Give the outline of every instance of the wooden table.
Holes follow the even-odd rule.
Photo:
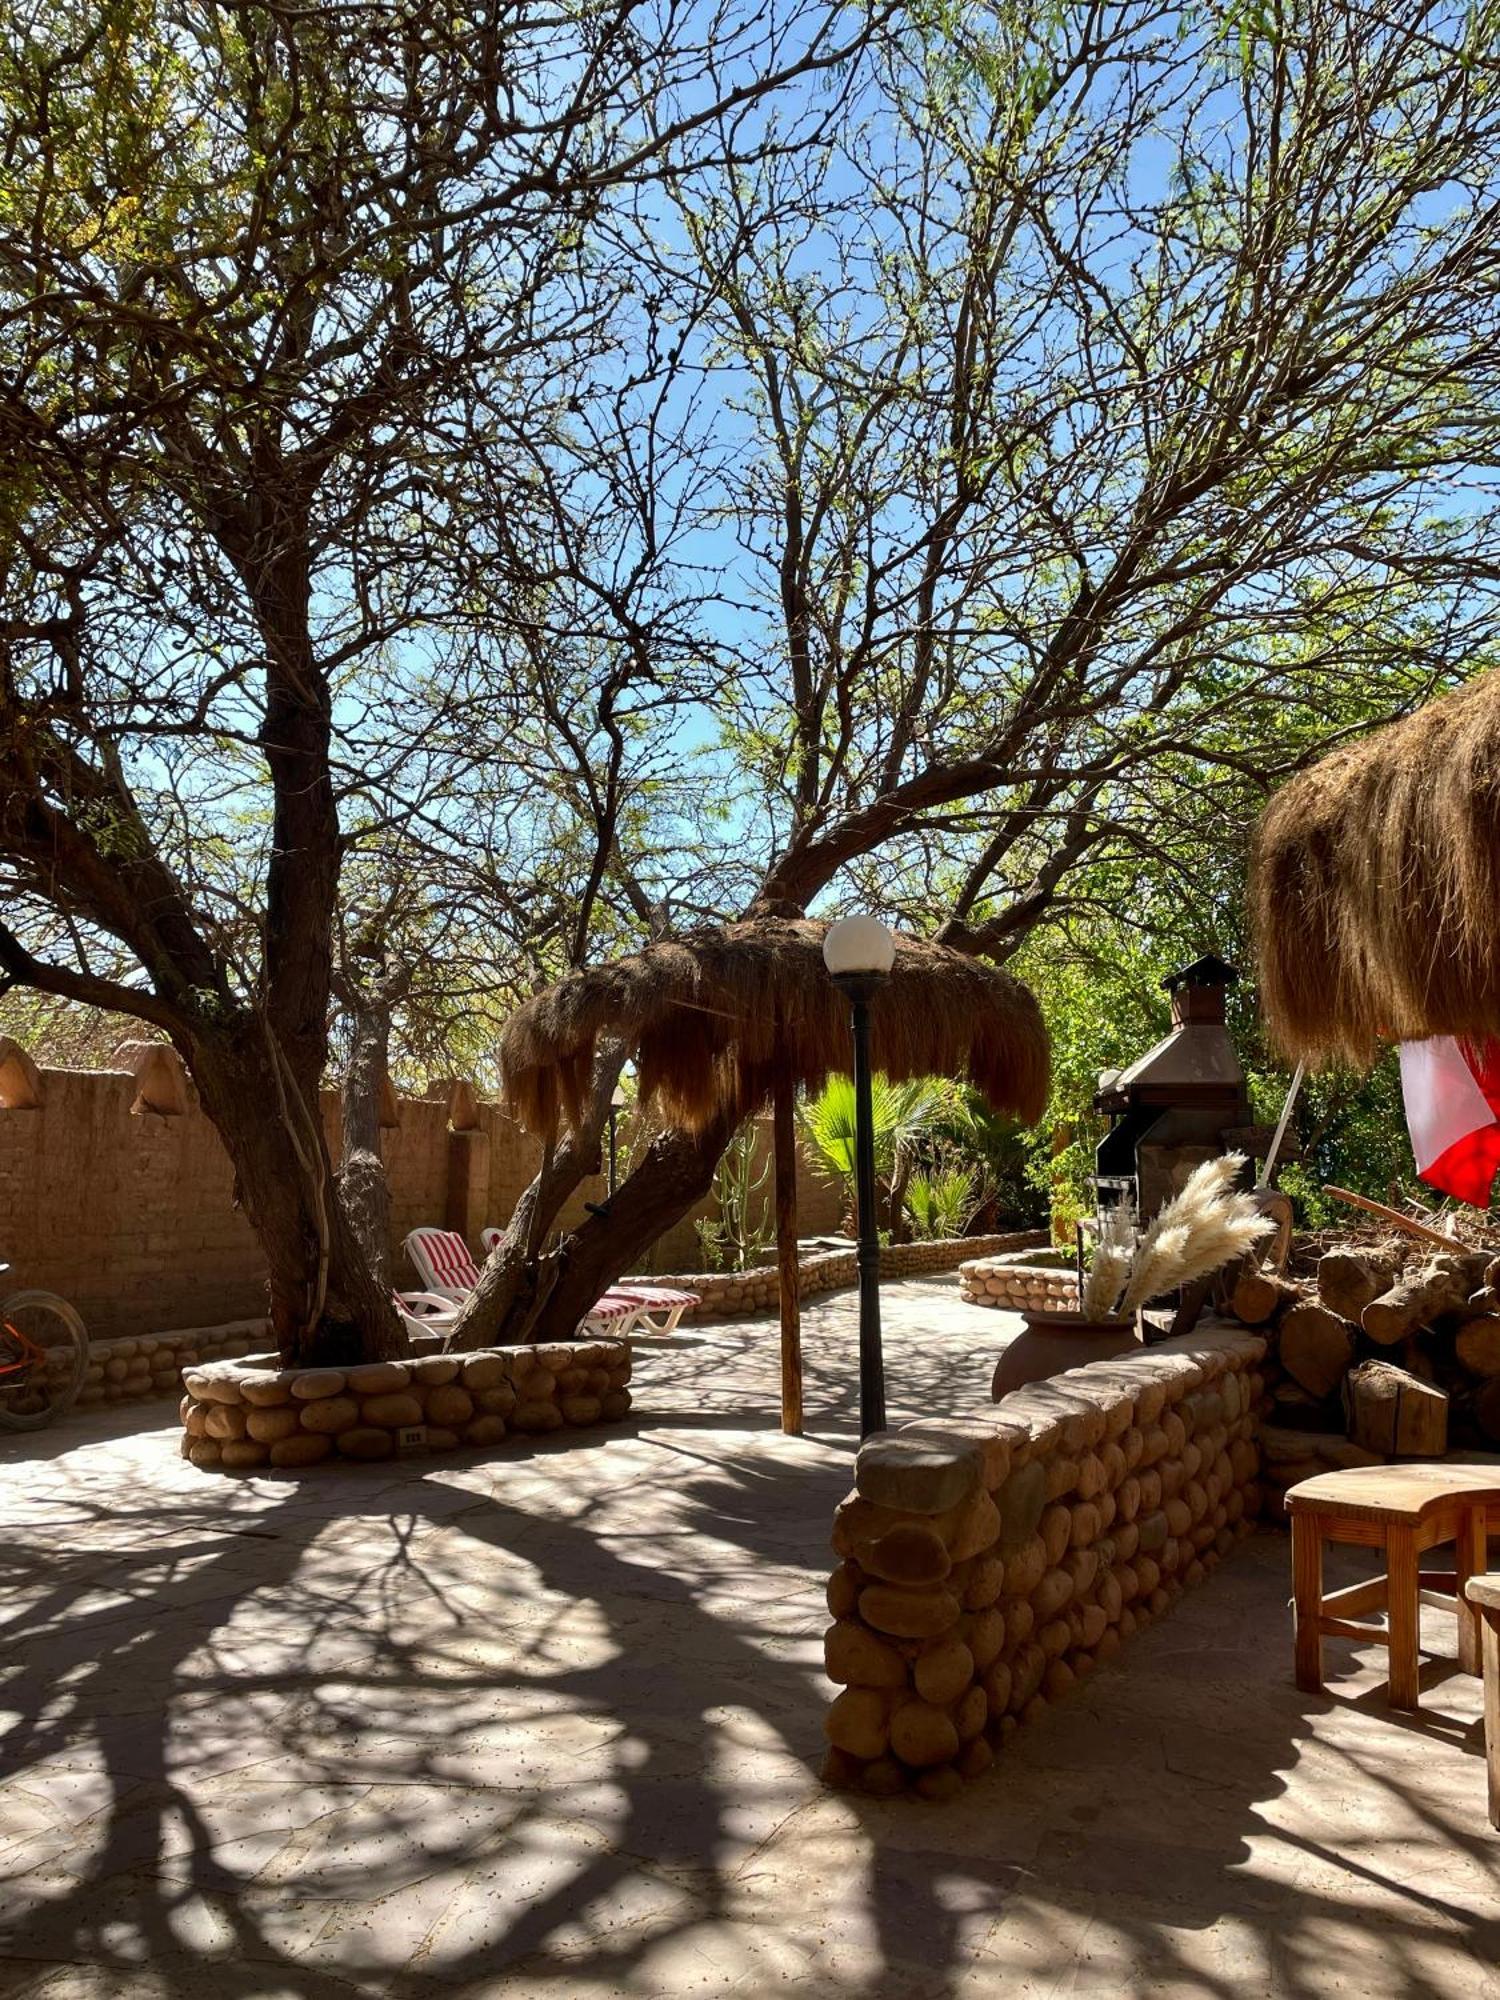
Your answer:
[[[1393,1708],[1414,1709],[1419,1705],[1418,1639],[1420,1603],[1424,1600],[1457,1612],[1459,1665],[1475,1675],[1480,1669],[1480,1618],[1464,1587],[1487,1568],[1488,1509],[1500,1520],[1500,1467],[1413,1463],[1333,1471],[1302,1482],[1288,1491],[1285,1504],[1291,1517],[1296,1681],[1300,1689],[1319,1692],[1323,1686],[1322,1639],[1332,1634],[1386,1646],[1390,1656],[1388,1697]],[[1384,1549],[1387,1569],[1382,1576],[1324,1595],[1322,1547],[1324,1540]],[[1427,1548],[1453,1542],[1457,1561],[1454,1572],[1419,1572],[1418,1559]],[[1384,1609],[1387,1626],[1356,1622],[1360,1613]]]
[[[1500,1828],[1500,1575],[1471,1576],[1466,1587],[1467,1601],[1476,1607],[1480,1618],[1484,1691],[1484,1725],[1489,1817],[1495,1827]]]

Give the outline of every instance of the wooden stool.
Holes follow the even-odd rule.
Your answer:
[[[1327,1633],[1385,1645],[1391,1655],[1387,1697],[1394,1708],[1417,1708],[1419,1607],[1422,1597],[1457,1612],[1460,1667],[1470,1673],[1479,1673],[1479,1620],[1474,1606],[1463,1594],[1468,1581],[1487,1567],[1487,1508],[1500,1509],[1500,1468],[1446,1464],[1411,1463],[1328,1472],[1302,1482],[1286,1493],[1286,1507],[1291,1516],[1296,1683],[1306,1692],[1323,1688],[1322,1638]],[[1323,1540],[1384,1549],[1385,1575],[1323,1595]],[[1456,1545],[1455,1573],[1418,1573],[1419,1554],[1448,1541]],[[1387,1626],[1353,1622],[1360,1612],[1385,1609]]]
[[[1489,1816],[1492,1824],[1500,1829],[1500,1575],[1472,1576],[1466,1584],[1466,1599],[1477,1608],[1481,1624],[1482,1656],[1484,1691],[1484,1726]]]

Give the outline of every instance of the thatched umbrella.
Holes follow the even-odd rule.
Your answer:
[[[526,1127],[545,1137],[584,1116],[596,1046],[605,1037],[623,1041],[634,1056],[642,1101],[653,1101],[667,1122],[701,1132],[726,1110],[743,1119],[769,1102],[778,1070],[788,1066],[794,1082],[813,1089],[849,1063],[848,1007],[828,976],[821,953],[826,924],[809,920],[759,919],[701,931],[571,975],[522,1006],[506,1023],[499,1050],[504,1102]],[[898,936],[894,968],[871,1006],[872,1061],[896,1081],[938,1072],[965,1076],[997,1110],[1031,1120],[1041,1115],[1048,1089],[1048,1045],[1038,1006],[1028,990],[1003,972],[933,942]]]
[[[1483,1037],[1500,1032],[1500,674],[1487,674],[1355,744],[1331,754],[1285,786],[1262,816],[1253,868],[1253,898],[1263,1002],[1272,1032],[1290,1054],[1313,1061],[1337,1054],[1367,1062],[1378,1042],[1444,1035]]]
[[[525,1126],[545,1137],[583,1120],[597,1044],[617,1038],[633,1056],[641,1095],[668,1122],[697,1133],[727,1114],[738,1122],[772,1103],[776,1113],[778,1241],[783,1273],[783,1334],[790,1353],[795,1337],[795,1208],[790,1176],[792,1091],[798,1083],[813,1090],[850,1063],[848,1004],[829,978],[821,953],[826,924],[809,920],[759,919],[701,931],[571,975],[524,1005],[508,1020],[499,1044],[503,1100]],[[998,1111],[1031,1122],[1041,1115],[1048,1092],[1048,1044],[1039,1009],[1031,993],[1008,975],[949,947],[899,936],[893,970],[871,1004],[872,1062],[897,1081],[934,1073],[964,1077]]]

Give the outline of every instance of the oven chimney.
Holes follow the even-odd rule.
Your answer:
[[[1239,976],[1235,968],[1211,952],[1176,971],[1161,982],[1170,997],[1172,1029],[1164,1039],[1121,1072],[1102,1075],[1094,1106],[1111,1114],[1111,1129],[1096,1154],[1096,1186],[1102,1205],[1131,1201],[1143,1222],[1153,1216],[1198,1163],[1247,1142],[1250,1112],[1245,1076],[1226,1026],[1225,993]]]

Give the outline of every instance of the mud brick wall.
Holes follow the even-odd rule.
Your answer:
[[[867,1439],[857,1454],[855,1488],[837,1510],[824,1661],[838,1692],[826,1715],[828,1781],[842,1787],[942,1799],[985,1771],[1019,1728],[1112,1658],[1144,1624],[1168,1611],[1181,1589],[1199,1583],[1253,1526],[1261,1501],[1258,1427],[1265,1341],[1242,1330],[1209,1326],[1191,1336],[1073,1371],[1018,1391],[966,1422],[910,1426]]]
[[[73,1301],[94,1339],[132,1338],[250,1318],[265,1309],[262,1265],[252,1232],[233,1205],[233,1177],[227,1155],[184,1079],[181,1108],[168,1113],[144,1107],[138,1073],[29,1067],[29,1104],[14,1101],[25,1079],[13,1061],[0,1092],[0,1260],[12,1266],[4,1285],[53,1289]],[[539,1147],[494,1103],[473,1105],[473,1130],[452,1131],[446,1093],[398,1099],[381,1141],[391,1180],[393,1249],[418,1224],[459,1227],[477,1253],[481,1228],[505,1222],[539,1162]],[[801,1178],[803,1227],[810,1233],[837,1227],[840,1193],[810,1168]],[[690,1217],[666,1235],[650,1261],[655,1265],[696,1260],[697,1238]],[[583,1184],[563,1217],[572,1222],[605,1193],[601,1179]],[[337,1094],[328,1092],[321,1106],[335,1157],[340,1124]],[[407,1286],[418,1281],[398,1254],[393,1269]]]

